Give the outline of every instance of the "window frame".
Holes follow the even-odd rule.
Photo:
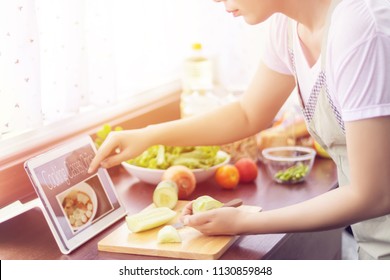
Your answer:
[[[90,135],[93,139],[96,132],[105,122],[115,126],[119,125],[126,129],[143,127],[153,123],[163,122],[179,118],[180,116],[180,109],[179,105],[180,101],[181,88],[180,81],[176,81],[140,94],[131,97],[119,103],[106,108],[100,108],[83,113],[78,114],[74,116],[19,135],[5,140],[0,141],[0,194],[0,209],[17,200],[24,202],[29,201],[37,196],[32,186],[24,169],[23,165],[26,160],[64,143],[80,135]]]

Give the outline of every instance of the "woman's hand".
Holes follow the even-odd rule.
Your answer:
[[[88,172],[93,173],[100,166],[107,168],[120,164],[121,162],[135,157],[141,153],[148,148],[148,145],[141,135],[140,130],[129,130],[125,131],[120,131],[110,132],[110,133],[97,152],[96,156],[95,156],[90,165]]]
[[[238,208],[230,207],[224,207],[203,212],[195,214],[192,213],[192,202],[188,203],[182,211],[182,215],[180,219],[184,225],[193,227],[201,232],[206,235],[235,235],[245,233],[247,229],[244,226],[246,219],[247,221],[248,213]]]

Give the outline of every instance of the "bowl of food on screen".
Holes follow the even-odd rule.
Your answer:
[[[92,222],[93,219],[96,214],[98,205],[97,201],[97,197],[95,192],[91,186],[85,182],[82,182],[62,193],[59,198],[63,211],[67,219],[73,230],[79,230]]]
[[[156,145],[149,148],[136,158],[123,162],[122,165],[129,173],[140,180],[150,184],[158,184],[162,179],[164,173],[170,166],[185,166],[189,168],[195,176],[197,184],[212,177],[217,169],[221,166],[230,162],[230,155],[227,153],[221,150],[219,146],[205,146],[181,147],[158,145]]]
[[[303,182],[310,173],[315,159],[316,151],[312,148],[297,146],[285,146],[283,147],[275,147],[267,148],[262,151],[263,161],[269,174],[275,182],[283,184],[293,184]]]

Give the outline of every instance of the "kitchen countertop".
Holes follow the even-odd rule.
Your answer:
[[[0,224],[0,259],[94,259],[163,259],[163,258],[139,255],[113,253],[98,251],[97,244],[100,240],[116,229],[122,224],[123,220],[117,222],[68,255],[64,255],[60,252],[43,215],[40,209],[36,208]],[[244,204],[261,206],[264,211],[294,204],[311,198],[326,192],[337,186],[337,176],[335,164],[330,160],[317,158],[312,171],[305,182],[294,185],[282,185],[274,183],[269,177],[261,163],[259,163],[259,174],[255,182],[248,184],[241,184],[234,190],[223,190],[211,179],[198,185],[190,200],[206,193],[222,201],[227,201],[236,197],[243,198]],[[329,230],[331,231],[281,234],[251,235],[239,237],[221,257],[223,259],[339,259],[341,255],[341,235],[342,229]],[[141,182],[127,173],[121,166],[108,170],[118,192],[129,214],[135,213],[150,205],[153,191],[155,186]]]

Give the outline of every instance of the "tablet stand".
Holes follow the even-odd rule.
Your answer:
[[[18,200],[0,209],[0,223],[4,222],[15,217],[32,209],[37,207],[42,209],[44,211],[43,206],[41,201],[38,197],[34,199],[29,201],[25,203],[23,203]]]

